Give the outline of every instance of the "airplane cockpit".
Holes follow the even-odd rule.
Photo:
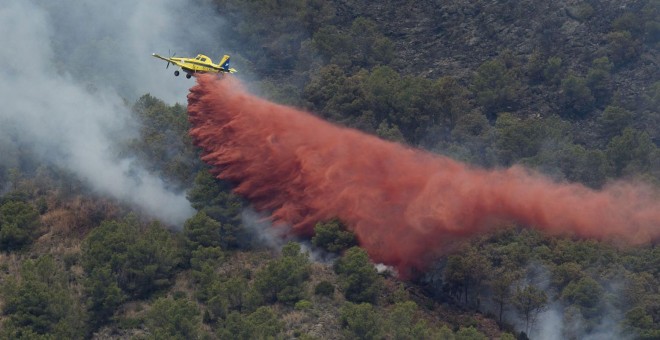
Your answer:
[[[204,55],[198,54],[196,58],[195,59],[200,61],[205,62],[209,59],[208,57]],[[209,62],[211,62],[210,59]]]

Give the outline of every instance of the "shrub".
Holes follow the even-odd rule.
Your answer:
[[[312,308],[313,306],[312,302],[311,302],[307,300],[301,300],[295,303],[294,307],[297,310],[307,310]]]
[[[335,289],[333,284],[328,281],[321,281],[316,285],[315,290],[315,294],[317,295],[328,296],[332,296],[334,293]]]

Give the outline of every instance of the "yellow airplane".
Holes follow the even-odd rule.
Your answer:
[[[210,58],[199,53],[196,58],[189,58],[173,57],[164,57],[152,52],[152,56],[167,61],[167,69],[171,63],[181,68],[186,74],[186,78],[190,79],[192,75],[196,73],[234,73],[238,71],[233,68],[229,68],[230,55],[224,55],[218,64],[214,64]],[[174,73],[175,76],[179,76],[180,72],[177,69]]]

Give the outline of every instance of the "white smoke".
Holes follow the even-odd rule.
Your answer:
[[[192,53],[203,44],[214,45],[222,39],[211,39],[221,23],[212,20],[212,10],[183,1],[163,0],[137,1],[51,1],[9,0],[0,3],[0,55],[2,62],[0,69],[0,132],[3,156],[17,151],[11,148],[28,147],[41,159],[69,170],[97,191],[138,206],[146,212],[170,224],[179,226],[194,212],[183,193],[170,193],[161,179],[143,169],[130,159],[117,160],[113,151],[118,143],[137,135],[127,104],[146,92],[172,103],[185,101],[188,88],[194,84],[191,80],[174,78],[163,62],[151,57],[152,50],[166,55],[169,48]],[[212,46],[207,53],[219,53],[219,46]]]
[[[622,312],[611,306],[607,306],[602,315],[595,325],[591,325],[581,314],[578,308],[574,307],[566,307],[558,301],[554,301],[548,309],[540,314],[538,318],[538,325],[530,335],[530,339],[555,340],[570,338],[574,338],[594,340],[601,339],[603,340],[632,339],[633,335],[624,333],[621,327]]]
[[[244,227],[249,230],[258,243],[276,251],[280,253],[282,249],[288,242],[293,241],[299,243],[302,253],[307,254],[310,261],[318,263],[331,264],[338,258],[336,254],[326,252],[319,248],[313,246],[309,240],[301,239],[294,236],[291,232],[291,227],[287,225],[283,225],[273,226],[268,217],[268,214],[255,211],[252,207],[248,207],[241,212],[241,220]]]
[[[279,251],[283,248],[290,239],[287,235],[288,231],[288,227],[274,227],[268,218],[267,214],[257,212],[253,208],[249,207],[241,211],[241,220],[244,227],[252,233],[258,242],[272,249]]]
[[[53,61],[55,68],[72,73],[79,81],[97,87],[110,86],[121,96],[132,101],[144,93],[149,93],[170,103],[185,102],[188,88],[193,85],[193,80],[174,78],[173,73],[175,68],[171,66],[166,70],[166,63],[150,56],[154,52],[164,55],[176,52],[177,56],[193,56],[199,53],[207,54],[215,61],[221,55],[227,52],[220,45],[223,39],[220,35],[223,23],[213,9],[188,0],[154,0],[134,1],[130,0],[104,1],[87,1],[69,0],[57,1],[41,0],[39,7],[46,12],[52,32],[50,43],[55,53]]]
[[[530,339],[551,340],[568,339],[588,339],[593,340],[598,339],[609,340],[620,339],[624,340],[632,338],[630,334],[624,334],[620,326],[624,314],[609,302],[606,295],[613,297],[623,294],[621,289],[624,285],[621,278],[610,279],[606,288],[606,294],[602,296],[603,308],[600,316],[594,320],[589,321],[585,319],[577,306],[568,305],[560,300],[558,292],[551,286],[551,274],[548,268],[539,263],[532,263],[527,269],[527,277],[523,279],[522,285],[532,284],[545,292],[548,298],[548,306],[540,312],[529,334]],[[512,321],[518,330],[525,330],[524,321],[520,318],[513,318]]]

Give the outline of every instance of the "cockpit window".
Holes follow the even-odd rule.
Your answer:
[[[208,59],[205,58],[201,58],[201,61],[204,62]]]

